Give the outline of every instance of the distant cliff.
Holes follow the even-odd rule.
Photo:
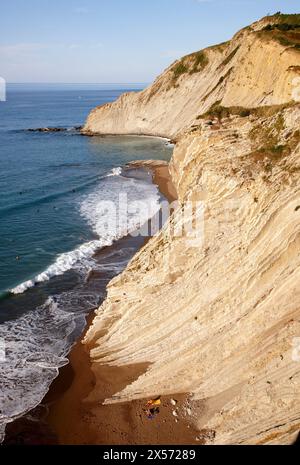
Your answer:
[[[91,113],[85,127],[85,131],[105,133],[145,133],[176,137],[177,141],[170,167],[180,204],[158,236],[153,238],[132,260],[126,270],[109,284],[107,298],[100,308],[84,341],[90,348],[93,370],[100,364],[123,366],[145,363],[150,365],[145,373],[106,402],[120,402],[166,394],[191,393],[196,402],[191,407],[191,420],[199,430],[208,432],[206,442],[221,444],[292,444],[300,430],[300,287],[300,108],[292,82],[300,71],[300,15],[277,15],[264,19],[241,31],[229,42],[186,57],[174,64],[146,91],[123,96],[115,103],[103,106]],[[197,248],[186,234],[178,238],[173,232],[182,222],[182,213],[189,200],[202,201],[204,206],[204,243]],[[97,381],[92,395],[97,398]],[[196,212],[190,212],[190,219],[194,219]]]
[[[282,15],[265,18],[240,31],[229,41],[186,56],[172,65],[147,89],[137,93],[133,92],[122,95],[116,102],[106,104],[95,109],[91,112],[84,127],[84,132],[104,134],[147,134],[163,136],[172,138],[195,122],[198,116],[204,113],[217,102],[226,107],[232,106],[251,107],[280,104],[288,102],[292,99],[292,82],[295,77],[300,75],[299,64],[299,29],[272,28],[272,24],[286,24],[291,23],[290,28],[299,24],[299,15]]]

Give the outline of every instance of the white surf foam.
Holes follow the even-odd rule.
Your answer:
[[[74,340],[77,336],[78,327],[81,332],[85,322],[85,315],[66,312],[52,299],[50,297],[44,305],[14,320],[0,325],[0,337],[4,345],[4,356],[0,364],[0,443],[3,438],[6,424],[10,422],[32,409],[39,404],[48,390],[51,383],[58,373],[58,369],[68,363],[67,355]]]
[[[122,168],[120,167],[115,167],[117,168],[113,168],[110,173],[107,174],[107,177],[116,176],[120,176],[122,173]]]
[[[118,239],[130,233],[142,225],[158,211],[160,207],[160,196],[157,186],[142,180],[131,178],[120,177],[119,179],[109,178],[105,185],[101,185],[85,198],[80,207],[81,215],[85,217],[95,233],[100,237],[112,240]]]
[[[94,254],[96,250],[107,245],[111,245],[112,239],[108,240],[100,239],[83,244],[76,249],[72,251],[60,254],[56,259],[55,263],[51,265],[44,271],[32,279],[25,282],[21,284],[10,290],[11,293],[16,294],[20,294],[39,283],[47,281],[52,277],[59,276],[63,274],[74,267],[80,262],[82,268],[88,267],[86,260]]]
[[[89,259],[93,256],[95,252],[103,247],[111,245],[114,241],[134,231],[140,227],[159,210],[160,205],[159,202],[160,197],[157,187],[150,183],[132,178],[126,178],[121,176],[122,168],[118,167],[113,169],[91,194],[87,195],[82,201],[80,205],[80,213],[85,218],[99,238],[81,245],[74,250],[59,255],[54,262],[44,271],[33,278],[11,289],[10,292],[14,294],[20,294],[39,283],[47,281],[52,277],[61,275],[73,268],[77,268],[87,269],[89,266]],[[106,210],[108,203],[113,203],[116,207],[117,223],[110,220]],[[125,196],[129,209],[124,218],[120,221],[120,214],[125,212],[124,200]]]
[[[126,264],[126,257],[120,252],[112,259],[113,263],[97,264],[93,256],[96,251],[135,230],[142,225],[160,209],[160,195],[156,186],[143,180],[123,177],[120,169],[116,168],[111,175],[101,180],[95,190],[81,198],[78,206],[79,212],[87,221],[98,238],[80,246],[74,250],[59,255],[53,264],[33,279],[23,283],[11,291],[15,293],[20,293],[40,282],[47,281],[53,276],[60,275],[72,268],[78,270],[83,278],[81,289],[76,288],[75,292],[70,291],[49,299],[44,305],[16,319],[0,325],[0,340],[5,342],[5,359],[0,364],[0,443],[4,436],[5,425],[28,412],[40,403],[53,380],[57,376],[59,368],[67,363],[66,357],[73,343],[79,336],[85,325],[85,313],[98,305],[99,289],[88,290],[85,281],[91,269],[98,269],[117,272],[122,270]],[[107,218],[104,214],[103,202],[113,201],[116,206],[123,206],[125,196],[130,207],[126,218],[126,223],[110,224],[106,227]],[[140,199],[144,200],[140,208],[133,203]]]

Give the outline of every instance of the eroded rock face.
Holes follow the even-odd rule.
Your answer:
[[[92,365],[105,364],[120,366],[143,363],[150,363],[146,372],[121,392],[108,399],[107,403],[178,393],[192,393],[195,403],[201,401],[202,408],[197,411],[191,403],[192,419],[200,431],[209,431],[205,438],[206,443],[229,444],[252,444],[293,443],[300,429],[300,357],[296,342],[300,335],[300,183],[300,104],[291,104],[284,107],[252,111],[241,116],[239,111],[221,112],[194,121],[192,128],[181,129],[170,166],[172,177],[178,193],[180,205],[158,236],[152,239],[133,259],[125,271],[110,283],[106,300],[100,308],[84,342],[90,346]],[[196,223],[196,229],[204,241],[196,243],[187,232],[175,235],[183,221],[182,212],[191,201],[203,203],[205,223]],[[283,84],[280,89],[267,98],[269,103],[281,103],[290,97]],[[260,102],[256,95],[251,102],[251,108]],[[97,397],[97,383],[93,395]],[[241,34],[253,34],[243,30]],[[189,219],[196,215],[193,210]]]
[[[187,237],[172,237],[167,225],[158,237],[151,240],[132,261],[125,272],[113,280],[109,286],[107,299],[99,310],[85,342],[97,346],[90,352],[94,363],[122,365],[150,362],[151,366],[145,374],[108,402],[121,401],[177,392],[193,392],[195,399],[205,399],[206,413],[197,418],[198,428],[216,431],[215,443],[291,442],[299,429],[300,403],[298,394],[300,385],[299,362],[293,360],[293,340],[300,335],[300,255],[300,233],[299,144],[300,108],[295,106],[269,118],[253,120],[235,117],[223,123],[221,130],[213,130],[203,122],[196,133],[187,134],[176,147],[171,168],[183,209],[190,198],[203,200],[205,208],[204,242],[202,247],[195,247]],[[262,146],[253,140],[253,129],[259,127],[262,135],[267,131],[275,128],[279,117],[284,119],[277,135],[278,143],[287,146],[287,154],[256,158],[257,152],[265,153]],[[169,225],[178,225],[181,221],[180,208],[170,219]]]
[[[142,92],[132,92],[122,95],[116,102],[103,105],[93,110],[90,114],[83,129],[83,133],[90,135],[97,134],[148,134],[173,138],[195,123],[198,115],[205,113],[216,101],[227,107],[232,106],[253,107],[286,103],[293,99],[293,81],[300,75],[299,64],[299,49],[294,46],[292,40],[297,44],[296,39],[289,39],[289,35],[296,32],[282,32],[265,30],[267,24],[280,21],[276,16],[262,20],[240,31],[230,41],[187,56],[175,62],[148,88]]]

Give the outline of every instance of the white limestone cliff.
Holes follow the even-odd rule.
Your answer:
[[[195,402],[192,419],[198,429],[213,432],[207,443],[228,444],[279,444],[292,443],[300,431],[300,355],[295,345],[300,334],[300,104],[292,100],[291,79],[300,69],[300,54],[297,48],[283,45],[258,30],[279,20],[272,16],[242,31],[228,44],[206,50],[208,62],[201,73],[181,73],[175,87],[169,88],[172,66],[146,91],[121,97],[117,102],[94,110],[88,119],[85,130],[94,133],[130,133],[157,134],[176,138],[177,142],[170,166],[180,205],[157,237],[152,238],[132,260],[125,271],[109,284],[107,298],[99,310],[83,342],[91,349],[92,369],[101,364],[120,366],[148,363],[150,367],[137,380],[105,402],[110,403],[177,393],[191,393]],[[182,212],[190,201],[202,201],[204,207],[204,234],[201,246],[195,244],[187,234],[177,236],[172,232],[182,224]],[[97,381],[93,396],[97,396]]]

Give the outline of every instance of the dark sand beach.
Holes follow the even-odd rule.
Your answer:
[[[72,374],[68,368],[72,381],[65,382],[67,377],[62,380],[58,379],[48,397],[56,395],[56,400],[51,404],[47,421],[57,436],[59,444],[182,444],[199,443],[196,439],[198,433],[192,425],[187,416],[179,413],[177,418],[173,413],[177,407],[181,412],[188,401],[188,395],[180,394],[169,397],[162,397],[161,402],[160,413],[150,421],[145,414],[147,399],[138,400],[133,402],[107,405],[102,404],[105,399],[120,391],[136,379],[147,370],[147,365],[141,365],[124,367],[102,366],[97,367],[97,379],[102,381],[102,398],[93,398],[94,374],[90,368],[90,359],[85,347],[79,341],[70,354],[70,363]],[[176,192],[169,175],[168,166],[162,165],[154,168],[153,182],[158,185],[162,194],[171,202],[176,199]],[[70,385],[67,390],[62,389],[64,384]],[[97,384],[97,395],[99,394],[99,380]],[[176,405],[171,404],[171,399],[176,400]],[[91,315],[89,323],[93,320]]]

